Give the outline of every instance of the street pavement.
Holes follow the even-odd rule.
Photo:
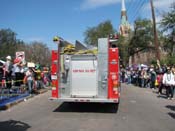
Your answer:
[[[5,111],[0,111],[0,131],[175,131],[175,100],[168,100],[163,97],[158,97],[158,95],[150,89],[141,88],[130,85],[122,84],[122,88],[121,99],[118,110],[115,112],[116,108],[112,105],[106,104],[72,103],[57,103],[49,100],[51,93],[50,91],[43,94],[38,95],[24,102],[18,104]]]

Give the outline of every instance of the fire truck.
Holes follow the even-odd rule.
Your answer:
[[[114,39],[108,38],[98,38],[98,53],[91,53],[77,54],[79,53],[71,54],[67,54],[61,53],[61,45],[59,40],[58,45],[58,50],[52,50],[52,65],[51,69],[52,87],[52,94],[50,99],[55,101],[62,102],[83,102],[106,103],[119,103],[120,97],[120,93],[121,89],[119,73],[120,71],[119,66],[120,68],[119,61],[119,50],[117,46],[112,43],[118,39]]]

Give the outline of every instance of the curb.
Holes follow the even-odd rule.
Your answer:
[[[41,89],[36,91],[37,94],[42,94],[48,91],[50,89],[48,88],[46,89]]]
[[[7,104],[0,107],[0,110],[6,110],[10,108],[15,105],[17,105],[17,104],[22,102],[26,100],[27,99],[32,98],[32,96],[28,96],[23,98],[22,98],[12,102],[8,103]]]
[[[48,91],[49,89],[50,88],[46,89],[41,89],[36,92],[36,95],[30,95],[17,100],[6,104],[7,105],[0,106],[0,112],[2,110],[6,110],[18,104],[27,100],[36,96],[37,95],[42,94]]]

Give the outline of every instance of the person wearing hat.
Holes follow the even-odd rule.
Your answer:
[[[15,81],[15,85],[16,87],[20,87],[22,83],[21,71],[21,67],[22,65],[21,64],[21,60],[17,58],[15,59],[14,60],[14,67]]]
[[[10,89],[12,85],[11,82],[11,75],[13,66],[11,62],[11,56],[7,56],[6,59],[6,61],[4,65],[4,69],[6,81],[6,85],[8,89]]]
[[[174,76],[170,67],[167,67],[167,71],[163,76],[163,81],[162,81],[166,88],[166,91],[167,99],[173,99],[173,87],[175,83],[175,81]]]
[[[43,83],[41,74],[42,72],[41,73],[41,68],[39,64],[36,64],[35,69],[33,69],[33,70],[35,74],[34,77],[35,75],[36,87],[38,89],[40,89],[45,87]]]
[[[29,68],[26,73],[25,77],[26,77],[27,84],[30,95],[31,94],[33,89],[34,83],[34,77],[32,68]]]

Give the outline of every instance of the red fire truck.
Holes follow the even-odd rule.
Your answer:
[[[51,70],[52,86],[52,95],[50,99],[55,101],[62,102],[84,102],[107,103],[119,103],[120,95],[120,83],[119,70],[120,72],[119,65],[119,51],[117,46],[112,43],[117,39],[103,38],[99,38],[98,41],[98,54],[60,54],[61,49],[59,46],[60,42],[58,42],[58,50],[52,50],[52,66]]]

